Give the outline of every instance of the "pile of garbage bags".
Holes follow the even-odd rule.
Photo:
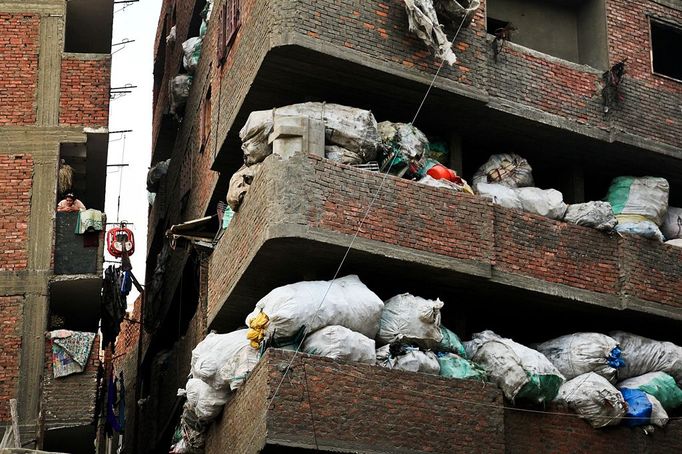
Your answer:
[[[186,398],[174,452],[202,452],[205,431],[256,366],[263,350],[273,346],[331,358],[338,361],[351,361],[398,370],[431,374],[453,379],[464,379],[495,383],[510,402],[538,405],[554,402],[571,408],[595,428],[621,424],[630,426],[661,427],[668,421],[667,411],[682,406],[682,347],[619,331],[609,335],[598,333],[573,333],[527,347],[488,330],[473,334],[471,340],[462,343],[458,335],[441,324],[441,311],[445,306],[445,302],[403,293],[383,301],[354,274],[331,281],[303,281],[276,288],[261,299],[246,318],[247,327],[225,334],[211,333],[193,349],[189,378],[185,387],[177,392]]]

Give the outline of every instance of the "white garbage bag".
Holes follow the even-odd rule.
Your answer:
[[[336,360],[347,361],[352,361],[375,365],[376,361],[375,341],[361,334],[339,325],[332,325],[321,329],[307,336],[303,344],[302,349],[305,353],[328,357]]]
[[[198,378],[190,378],[187,382],[185,390],[178,390],[178,395],[186,395],[188,409],[194,412],[199,420],[203,422],[209,422],[216,418],[223,408],[229,397],[229,391],[215,389],[211,386]]]
[[[185,74],[180,74],[172,79],[169,85],[169,90],[170,106],[169,110],[170,114],[175,114],[179,108],[185,105],[189,95],[192,84],[192,76]]]
[[[391,353],[391,345],[386,345],[376,350],[376,360],[377,365],[391,369],[413,372],[417,372],[438,375],[440,371],[440,365],[436,354],[430,351],[422,351],[414,347],[400,346],[399,350],[395,355]]]
[[[272,132],[275,115],[292,116],[305,116],[322,121],[325,126],[325,145],[336,145],[359,155],[364,163],[377,159],[377,148],[380,142],[375,118],[370,111],[341,105],[315,102],[307,102],[269,110],[252,112],[239,134],[242,141],[242,149],[244,153],[245,163],[249,165],[262,161],[266,156],[272,153],[272,148],[268,143],[268,136]]]
[[[554,189],[548,189],[544,190],[536,187],[525,187],[513,189],[521,203],[523,210],[553,219],[558,220],[562,220],[567,210],[567,206],[564,202],[562,193]]]
[[[523,206],[517,194],[513,189],[501,184],[491,183],[479,183],[475,187],[478,194],[490,200],[495,204],[508,208],[523,209]]]
[[[661,242],[665,241],[663,235],[658,227],[654,222],[647,220],[629,221],[630,217],[622,216],[617,216],[618,222],[615,228],[618,233],[623,233],[636,235]]]
[[[479,168],[473,177],[472,183],[476,191],[478,191],[477,186],[481,183],[496,183],[510,188],[531,187],[534,185],[532,174],[532,169],[526,159],[514,153],[507,153],[505,154],[498,154],[490,156],[489,160]]]
[[[642,375],[651,372],[665,372],[673,377],[678,384],[682,386],[682,348],[670,342],[662,342],[625,332],[616,331],[609,333],[620,345],[625,363],[624,367],[620,369],[618,375],[621,380]]]
[[[487,373],[489,378],[499,386],[507,398],[513,401],[517,399],[537,403],[550,402],[556,395],[559,388],[564,381],[564,377],[554,365],[541,353],[517,343],[510,339],[500,337],[492,331],[487,330],[474,335],[471,341],[465,342],[465,347],[470,360],[482,367]]]
[[[613,338],[599,333],[575,333],[557,338],[534,346],[539,352],[543,353],[562,374],[568,380],[588,372],[593,372],[605,378],[612,383],[616,382],[618,369],[624,364],[618,344]]]
[[[639,216],[648,219],[660,227],[668,210],[669,184],[666,179],[657,177],[639,177],[623,176],[614,178],[608,191],[606,198],[611,204],[617,217],[622,216]]]
[[[237,212],[245,197],[255,176],[260,169],[261,164],[260,163],[249,166],[244,166],[234,173],[230,180],[226,199],[231,209],[235,212]]]
[[[246,323],[248,327],[262,312],[268,319],[261,336],[253,337],[270,337],[274,335],[278,339],[294,337],[304,326],[309,333],[331,325],[340,325],[362,334],[371,339],[375,338],[379,328],[379,322],[384,304],[378,296],[364,285],[356,275],[350,275],[333,281],[305,281],[276,288],[260,300],[253,311],[247,316]]]
[[[203,341],[198,344],[192,352],[191,365],[191,373],[194,378],[200,379],[217,389],[235,388],[239,386],[249,371],[255,366],[259,358],[259,351],[251,347],[246,335],[248,330],[242,329],[226,334],[210,333]]]
[[[564,220],[566,222],[588,227],[594,228],[599,230],[610,231],[614,229],[618,222],[615,217],[613,210],[609,202],[597,201],[593,201],[584,203],[568,205]]]
[[[627,410],[627,405],[621,393],[605,378],[597,374],[590,372],[578,376],[564,383],[561,387],[555,401],[565,405],[572,409],[596,428],[620,424],[619,423]]]
[[[657,399],[665,409],[673,409],[682,406],[682,389],[678,386],[673,377],[664,372],[652,372],[624,380],[618,383],[618,388],[638,389],[657,398]]]
[[[440,327],[441,316],[440,311],[444,304],[440,299],[428,300],[405,292],[386,301],[381,318],[378,339],[381,344],[388,344],[397,342],[406,344],[413,343],[425,348],[435,347],[440,343],[443,337]]]
[[[682,208],[669,207],[661,227],[661,230],[666,240],[682,239]]]
[[[191,74],[196,70],[201,55],[202,43],[202,37],[192,37],[182,43],[183,53],[183,65],[186,70]]]
[[[650,423],[656,426],[660,427],[664,427],[668,422],[669,418],[668,414],[663,406],[658,399],[654,396],[647,393],[647,397],[652,406],[652,411],[650,419]]]
[[[324,147],[325,151],[325,157],[328,159],[345,164],[362,164],[363,162],[362,156],[357,153],[351,151],[339,146],[335,145],[329,145]]]

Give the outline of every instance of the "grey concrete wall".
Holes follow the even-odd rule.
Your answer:
[[[608,66],[607,31],[606,22],[606,12],[604,0],[588,0],[579,8],[577,22],[578,28],[579,62],[596,68],[606,70]]]

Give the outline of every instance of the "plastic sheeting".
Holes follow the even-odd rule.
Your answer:
[[[599,333],[574,333],[576,334],[566,335],[540,344],[534,347],[546,356],[568,380],[588,372],[593,372],[609,380],[612,384],[616,382],[618,369],[624,365],[620,350],[617,341],[610,337]]]
[[[380,328],[377,338],[382,345],[397,342],[406,344],[413,343],[426,348],[436,347],[442,340],[443,335],[440,329],[441,309],[444,303],[438,299],[434,300],[428,300],[405,292],[386,301],[384,309],[381,315]]]
[[[437,58],[446,62],[452,66],[457,60],[447,36],[443,30],[438,18],[433,4],[433,0],[404,0],[406,11],[408,16],[409,28],[410,32],[415,34],[429,47],[433,49]]]
[[[441,325],[440,330],[442,335],[442,339],[434,349],[439,352],[449,352],[454,353],[459,356],[463,358],[467,358],[467,354],[464,345],[456,334],[447,328]]]
[[[485,382],[487,377],[485,371],[480,367],[474,363],[453,353],[440,353],[437,355],[440,368],[440,375],[448,378],[476,380]]]
[[[682,390],[676,383],[674,378],[665,372],[653,372],[627,379],[617,384],[619,389],[638,389],[656,397],[657,399],[666,410],[673,409],[682,406]]]
[[[682,348],[670,342],[662,342],[625,332],[616,331],[609,333],[619,344],[626,362],[623,368],[619,372],[619,379],[625,379],[642,375],[651,372],[665,372],[673,377],[679,385],[682,385]]]
[[[592,201],[584,203],[568,205],[566,213],[564,217],[564,221],[575,224],[605,231],[610,231],[614,229],[618,222],[615,217],[610,203],[601,201]]]
[[[618,424],[626,412],[627,405],[621,393],[605,378],[597,374],[591,372],[578,376],[564,383],[561,387],[555,401],[568,406],[589,422],[593,427],[598,428]]]
[[[424,352],[415,347],[386,345],[376,350],[377,365],[392,369],[414,372],[418,372],[436,375],[439,374],[440,368],[439,362],[435,353],[428,351]]]
[[[535,186],[532,175],[532,169],[527,160],[516,154],[510,153],[508,154],[498,154],[490,156],[489,160],[479,168],[473,177],[472,183],[475,190],[478,192],[477,186],[481,183],[496,183],[510,188],[529,187]]]
[[[272,148],[268,143],[268,137],[273,129],[275,115],[292,116],[305,116],[322,121],[325,126],[325,146],[336,145],[357,154],[364,162],[376,160],[379,141],[376,120],[370,111],[341,105],[315,102],[308,102],[262,111],[256,111],[251,113],[239,134],[242,141],[245,162],[248,166],[261,161],[272,152]]]
[[[333,281],[305,281],[280,287],[273,290],[260,300],[253,311],[246,318],[247,327],[262,312],[270,319],[264,329],[264,336],[269,337],[274,334],[277,338],[291,338],[304,328],[310,333],[331,325],[340,325],[374,339],[379,329],[379,322],[384,304],[378,296],[364,285],[356,275],[350,275]]]
[[[260,164],[256,164],[248,167],[244,166],[234,173],[230,180],[226,200],[231,209],[235,212],[237,212],[245,197],[255,176],[258,172],[260,168]]]
[[[337,360],[348,361],[352,361],[369,364],[375,364],[376,360],[375,341],[363,335],[342,326],[332,325],[321,329],[307,336],[303,344],[302,348],[305,353],[328,357]]]
[[[193,377],[202,380],[216,389],[235,389],[239,387],[247,375],[257,363],[259,358],[259,351],[251,347],[246,335],[248,330],[242,329],[226,334],[209,333],[203,341],[198,344],[192,352],[191,365],[191,373]]]
[[[495,382],[501,389],[506,397],[511,400],[523,400],[539,404],[550,401],[555,397],[560,386],[564,382],[564,378],[555,366],[541,353],[517,343],[509,339],[503,338],[489,330],[474,334],[472,340],[464,343],[469,358],[484,369],[491,380]]]

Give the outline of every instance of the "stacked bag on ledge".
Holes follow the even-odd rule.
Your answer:
[[[466,379],[495,383],[511,403],[538,405],[555,402],[571,408],[594,427],[618,425],[643,426],[648,431],[654,426],[662,427],[668,420],[667,411],[682,406],[682,347],[623,332],[602,333],[574,333],[528,347],[490,331],[475,333],[470,341],[464,342],[453,332],[441,325],[441,311],[445,303],[404,293],[383,301],[353,274],[333,281],[304,281],[276,288],[261,299],[246,319],[247,328],[224,334],[210,333],[192,352],[190,376],[185,388],[177,392],[186,398],[173,453],[202,452],[205,431],[257,364],[263,351],[270,346],[292,349],[341,361],[351,361],[404,371],[426,373],[454,379]]]

